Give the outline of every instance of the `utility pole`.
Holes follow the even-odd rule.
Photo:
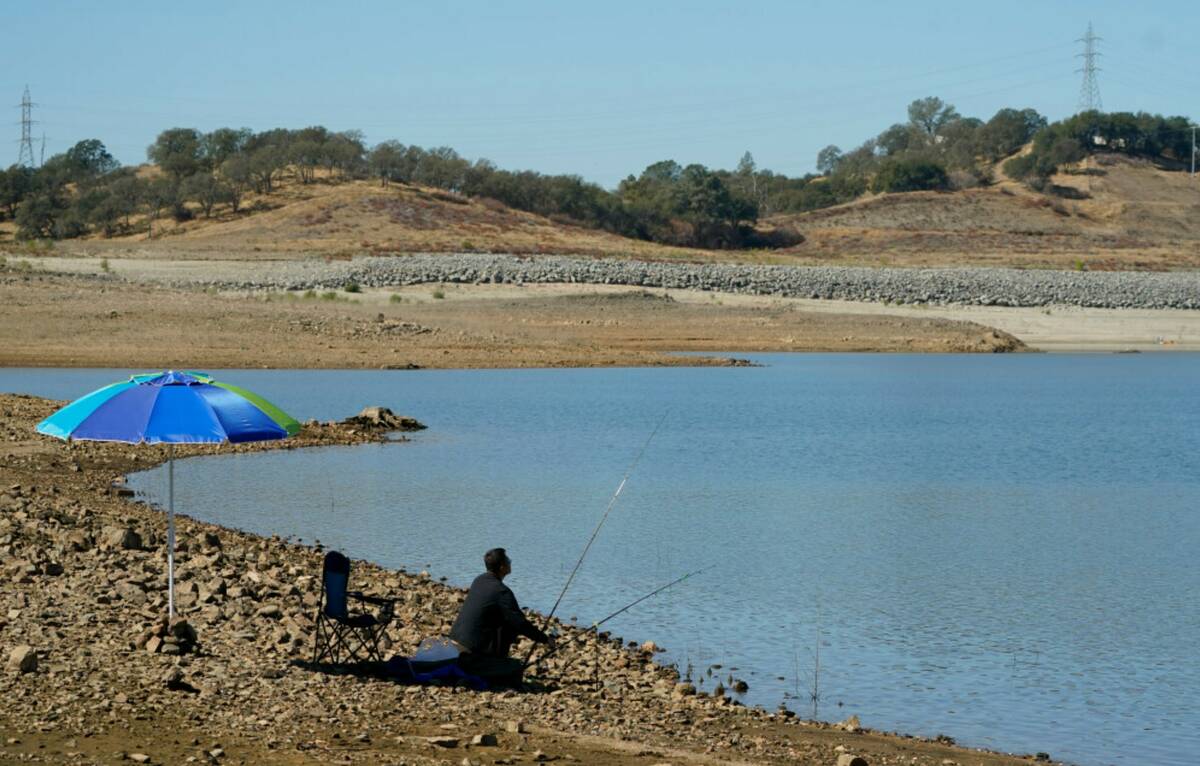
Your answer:
[[[1083,67],[1075,72],[1083,74],[1079,99],[1079,112],[1102,111],[1103,107],[1096,76],[1099,69],[1096,64],[1096,60],[1102,55],[1096,49],[1096,43],[1103,39],[1094,35],[1091,22],[1089,22],[1085,36],[1075,41],[1084,43],[1084,52],[1075,56],[1083,59]]]
[[[34,164],[34,157],[31,134],[31,129],[34,122],[31,117],[34,104],[31,100],[29,89],[26,84],[21,104],[18,106],[21,110],[21,133],[19,156],[16,164],[32,168]]]
[[[41,140],[40,154],[39,163],[39,167],[44,166],[44,156],[46,140],[46,136],[44,132],[43,132]]]

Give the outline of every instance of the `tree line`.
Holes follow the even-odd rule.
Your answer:
[[[1001,109],[987,121],[961,115],[954,106],[932,96],[910,103],[906,118],[848,152],[830,144],[816,155],[817,172],[794,178],[759,168],[748,151],[731,171],[661,160],[609,190],[574,175],[504,170],[485,159],[468,160],[449,147],[425,148],[390,140],[368,147],[361,132],[315,128],[262,130],[222,128],[207,133],[186,127],[161,131],[146,156],[161,171],[150,176],[120,165],[98,139],[84,139],[36,169],[15,165],[0,173],[0,215],[16,221],[21,238],[70,238],[92,233],[110,236],[152,226],[164,215],[180,222],[222,211],[239,214],[249,193],[270,194],[285,177],[301,184],[373,179],[382,186],[417,183],[476,198],[490,198],[514,208],[631,237],[670,244],[711,248],[789,245],[799,238],[786,230],[764,233],[754,226],[762,215],[813,210],[849,201],[868,193],[964,188],[991,184],[991,166],[1033,140],[1033,150],[1006,163],[1005,171],[1036,186],[1058,169],[1092,151],[1116,151],[1145,157],[1182,158],[1191,150],[1187,118],[1125,113],[1085,113],[1051,124],[1033,109]]]

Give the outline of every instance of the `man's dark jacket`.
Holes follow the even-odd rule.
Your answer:
[[[450,637],[470,652],[490,656],[507,657],[510,646],[518,636],[525,636],[539,643],[547,643],[548,637],[527,619],[521,610],[512,591],[491,572],[485,572],[474,580],[450,632]]]

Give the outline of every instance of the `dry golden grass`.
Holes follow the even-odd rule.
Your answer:
[[[1049,193],[1037,193],[1009,179],[997,168],[998,183],[988,188],[949,192],[921,192],[872,196],[835,207],[803,214],[772,217],[771,223],[794,226],[806,234],[806,242],[785,252],[830,262],[881,265],[985,265],[1058,268],[1151,269],[1194,268],[1199,267],[1200,221],[1200,186],[1184,173],[1165,170],[1145,161],[1103,154],[1054,177]]]

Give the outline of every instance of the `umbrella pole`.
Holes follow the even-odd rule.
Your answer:
[[[174,559],[175,537],[174,512],[174,481],[173,458],[173,445],[168,445],[168,470],[169,482],[168,505],[168,523],[167,546],[169,590],[169,616],[172,620],[175,616],[174,593]]]

